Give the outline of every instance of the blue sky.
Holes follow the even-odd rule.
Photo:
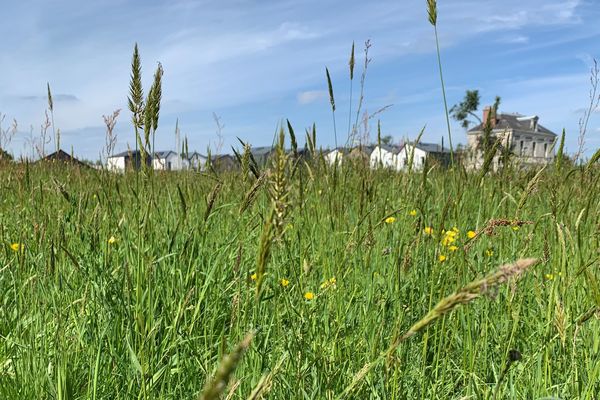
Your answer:
[[[84,158],[97,159],[106,139],[102,116],[122,108],[117,125],[117,151],[135,143],[126,103],[133,43],[139,43],[146,89],[159,60],[164,68],[163,103],[156,141],[156,149],[175,149],[174,123],[178,117],[182,134],[188,136],[190,148],[203,152],[218,147],[213,112],[222,119],[223,153],[241,137],[255,146],[270,145],[278,124],[288,117],[298,133],[316,122],[319,146],[333,146],[333,127],[324,68],[331,70],[337,106],[336,115],[339,141],[347,135],[349,102],[348,57],[353,40],[356,44],[357,67],[355,73],[353,115],[356,109],[365,40],[371,39],[370,60],[366,78],[363,109],[371,113],[387,105],[392,105],[380,115],[383,133],[392,135],[395,141],[414,137],[426,125],[424,141],[440,142],[446,131],[433,32],[427,20],[425,0],[338,1],[178,0],[110,0],[96,1],[50,0],[3,1],[3,22],[0,27],[3,44],[0,54],[0,113],[5,114],[4,129],[13,118],[18,121],[19,131],[9,147],[14,154],[31,154],[30,136],[38,136],[44,118],[46,82],[50,83],[55,99],[55,124],[62,131],[61,147]],[[568,152],[577,149],[578,123],[583,108],[589,104],[589,73],[593,58],[600,58],[600,2],[596,0],[438,0],[438,28],[449,105],[459,102],[466,89],[480,89],[483,104],[491,103],[496,94],[502,97],[501,111],[540,115],[540,124],[558,133],[566,127]],[[600,146],[600,112],[591,118],[587,139],[587,155]],[[457,124],[452,124],[454,142],[465,142],[465,131]],[[371,138],[375,137],[376,118],[371,119]]]

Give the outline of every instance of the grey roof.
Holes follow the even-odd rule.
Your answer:
[[[450,153],[450,149],[447,147],[442,147],[441,145],[432,143],[426,143],[418,142],[415,147],[426,152],[431,153]]]
[[[155,157],[162,159],[164,159],[168,157],[171,153],[173,154],[177,154],[173,151],[167,150],[169,151],[159,151],[155,152]]]
[[[229,154],[218,154],[216,155],[212,155],[211,157],[212,161],[226,159],[230,159],[234,160],[233,156]]]
[[[208,157],[198,152],[195,151],[188,154],[188,159],[192,159],[194,157],[206,158]]]
[[[128,150],[117,154],[114,154],[110,157],[129,157],[130,155],[135,157],[140,155],[140,151],[138,150]]]
[[[505,130],[509,129],[527,132],[548,134],[556,136],[556,134],[538,123],[537,126],[537,131],[534,131],[531,126],[530,119],[526,119],[526,116],[519,114],[499,114],[497,120],[494,130]],[[482,132],[484,124],[479,124],[467,131],[471,133]]]
[[[323,154],[327,154],[337,151],[343,154],[345,154],[349,153],[348,149],[343,147],[336,147],[338,148],[329,149],[329,148],[322,150]]]
[[[381,149],[385,150],[394,154],[399,154],[403,147],[401,146],[396,146],[383,144],[381,145]],[[369,152],[369,154],[373,152],[377,146],[374,146]]]
[[[263,146],[261,147],[251,147],[251,149],[250,150],[254,157],[258,156],[262,156],[269,155],[274,149],[273,147],[269,146]]]

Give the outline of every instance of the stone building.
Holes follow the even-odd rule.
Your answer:
[[[500,139],[501,150],[510,150],[514,159],[524,164],[545,164],[554,160],[554,145],[557,138],[556,134],[540,124],[538,115],[527,116],[519,114],[506,114],[500,113],[496,115],[491,107],[486,107],[483,111],[482,123],[469,130],[467,134],[467,142],[470,155],[468,163],[470,168],[479,168],[483,163],[483,155],[484,125],[488,119],[492,128],[490,137],[492,141]],[[500,165],[501,154],[496,154],[493,163],[494,169]]]

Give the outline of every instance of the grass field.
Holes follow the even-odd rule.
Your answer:
[[[600,397],[600,269],[600,172],[595,168],[573,167],[502,171],[484,176],[434,168],[413,174],[373,170],[357,165],[332,168],[317,160],[297,162],[279,153],[268,172],[259,180],[241,171],[218,175],[209,173],[119,174],[59,166],[7,165],[0,167],[0,399],[173,399],[206,398],[255,399],[333,399],[337,398],[426,399],[560,398],[565,399],[595,399]],[[538,261],[533,265],[499,267],[530,257]],[[432,310],[425,321],[412,327]]]

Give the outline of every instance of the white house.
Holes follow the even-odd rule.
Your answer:
[[[129,168],[139,169],[141,165],[141,153],[138,149],[138,151],[127,151],[112,155],[107,160],[107,169],[114,171],[123,171]],[[147,161],[150,163],[150,160]]]
[[[201,171],[204,169],[207,159],[207,157],[197,152],[193,152],[189,154],[188,155],[188,162],[189,168],[197,171]]]
[[[155,156],[152,161],[153,169],[158,170],[168,170],[166,171],[187,169],[188,162],[178,154],[173,151],[162,151],[158,152],[155,152]]]
[[[420,143],[406,143],[398,154],[396,160],[397,164],[396,165],[397,170],[404,170],[408,168],[412,155],[412,170],[418,170],[422,169],[426,162],[436,162],[444,166],[449,164],[450,158],[450,150],[437,144],[418,142]]]
[[[337,148],[330,151],[324,151],[324,158],[328,165],[334,165],[336,162],[339,166],[342,163],[346,152],[343,148]]]
[[[483,111],[483,123],[476,126],[467,132],[468,145],[471,155],[469,166],[473,168],[479,168],[483,163],[483,156],[482,141],[484,137],[484,124],[489,119],[492,130],[490,136],[492,140],[500,140],[503,149],[508,149],[519,160],[527,164],[543,164],[551,162],[554,158],[554,144],[558,135],[539,124],[539,117],[535,115],[527,116],[519,114],[500,114],[496,115],[491,107],[486,107]],[[494,158],[493,166],[496,168],[500,163],[500,154]]]
[[[373,168],[380,168],[378,167],[397,169],[397,158],[402,149],[402,147],[383,145],[377,145],[372,151],[370,155],[370,166]]]

